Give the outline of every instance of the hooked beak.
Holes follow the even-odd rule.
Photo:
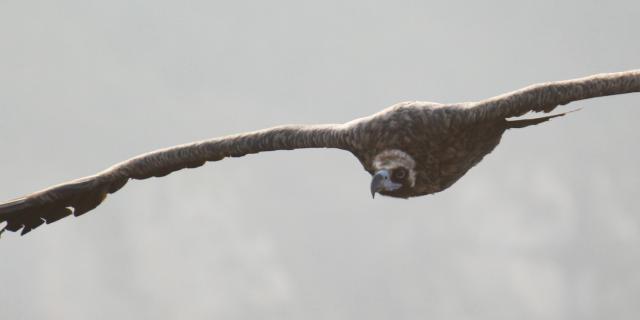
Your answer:
[[[389,178],[389,172],[386,170],[381,170],[377,172],[376,172],[373,177],[371,183],[370,189],[372,197],[373,198],[375,198],[375,194],[380,191],[385,189],[384,188],[385,180]]]

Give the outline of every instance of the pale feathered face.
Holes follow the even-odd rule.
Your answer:
[[[371,188],[372,197],[377,193],[388,196],[406,198],[411,194],[411,190],[416,184],[415,160],[409,155],[401,150],[386,150],[377,155],[374,159],[373,163],[374,173],[372,177]]]

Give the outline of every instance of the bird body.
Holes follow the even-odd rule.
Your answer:
[[[372,176],[371,192],[393,197],[406,198],[430,194],[445,190],[459,179],[497,146],[504,132],[511,128],[522,128],[547,121],[564,113],[532,119],[511,120],[528,112],[549,112],[559,105],[582,99],[640,91],[640,69],[623,72],[602,74],[578,79],[538,84],[482,101],[448,104],[415,101],[399,103],[375,114],[343,124],[317,125],[286,125],[273,128],[190,143],[147,153],[119,163],[97,174],[57,185],[5,203],[0,204],[0,222],[7,222],[3,230],[28,232],[44,223],[50,223],[72,214],[78,216],[95,208],[111,193],[118,191],[131,179],[145,179],[151,177],[160,177],[181,169],[198,167],[209,161],[214,161],[267,151],[307,148],[336,148],[351,152]]]
[[[506,129],[534,125],[565,113],[535,119],[510,121],[504,118],[486,119],[478,119],[472,116],[474,109],[467,104],[455,104],[447,105],[430,102],[410,101],[399,103],[372,116],[349,123],[348,132],[351,149],[367,171],[372,174],[381,169],[376,163],[375,158],[386,150],[400,150],[411,157],[416,164],[413,170],[416,176],[413,184],[391,191],[379,190],[384,195],[405,198],[431,194],[444,190],[461,178],[465,173],[479,162],[498,145]]]

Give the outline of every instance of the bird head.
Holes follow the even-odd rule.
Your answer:
[[[374,170],[370,187],[372,198],[377,193],[388,196],[406,198],[412,193],[412,189],[416,183],[416,173],[415,168],[416,162],[410,155],[400,150],[392,149],[394,150],[386,150],[376,155],[373,161],[372,166]]]

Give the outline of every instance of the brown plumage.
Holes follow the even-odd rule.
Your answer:
[[[435,193],[448,188],[497,146],[503,133],[510,128],[521,128],[539,123],[564,114],[524,120],[507,120],[530,112],[550,112],[556,107],[573,101],[609,95],[640,92],[640,69],[625,72],[601,74],[579,79],[539,84],[482,101],[452,104],[442,104],[416,101],[399,103],[371,116],[336,125],[289,125],[181,145],[144,154],[117,164],[95,175],[63,183],[0,205],[0,222],[7,222],[6,230],[28,232],[44,223],[50,223],[72,214],[79,216],[97,207],[107,196],[123,187],[129,179],[141,179],[164,176],[179,169],[201,167],[205,162],[267,151],[307,148],[339,148],[353,153],[372,176],[371,193],[405,198]]]

